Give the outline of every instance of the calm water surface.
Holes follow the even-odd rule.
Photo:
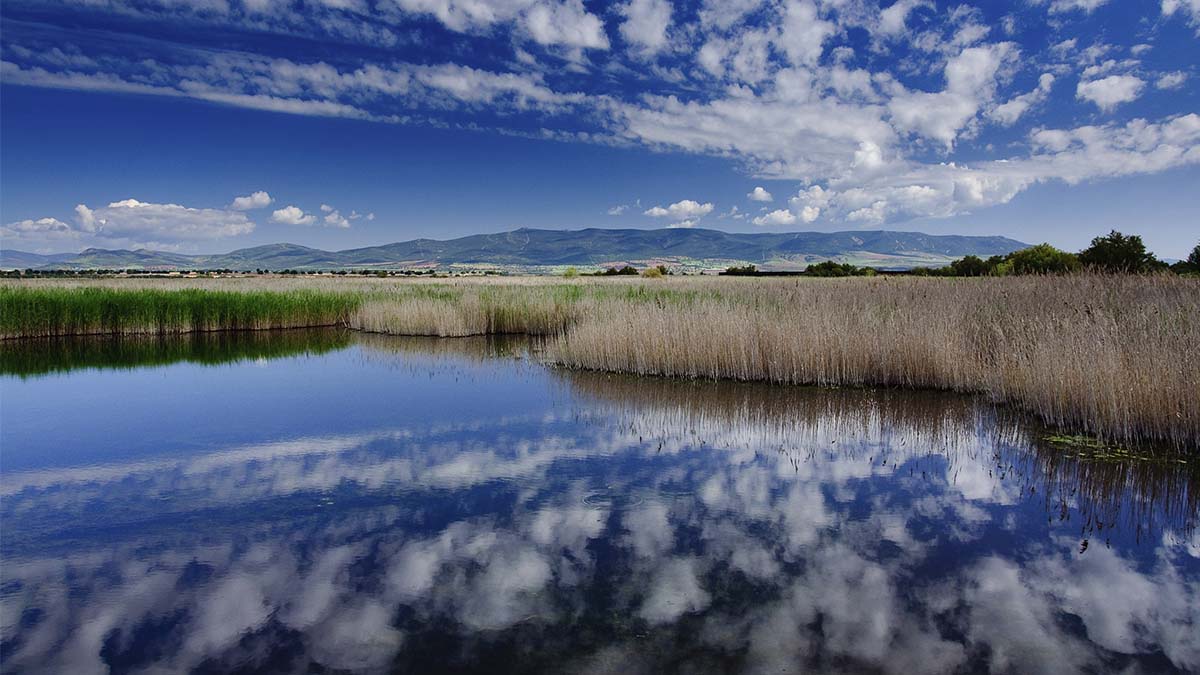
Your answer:
[[[81,340],[0,346],[0,655],[5,673],[321,672],[1162,672],[1200,670],[1200,559],[1194,465],[1164,460],[1117,464],[1064,456],[1040,439],[1046,434],[1013,414],[972,398],[928,393],[793,388],[654,380],[547,369],[523,342],[384,338],[321,331],[168,340]]]

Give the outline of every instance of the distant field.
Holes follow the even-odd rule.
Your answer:
[[[1073,276],[1057,277],[782,279],[745,278],[583,279],[522,278],[429,280],[397,279],[291,278],[28,281],[0,283],[4,337],[91,332],[142,333],[338,324],[378,333],[447,336],[518,333],[546,336],[545,358],[562,366],[643,374],[804,384],[934,388],[979,393],[1024,407],[1050,424],[1121,442],[1153,440],[1192,450],[1200,446],[1200,281],[1172,276]]]

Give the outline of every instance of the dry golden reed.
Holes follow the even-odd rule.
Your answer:
[[[1200,284],[1175,277],[1082,276],[957,279],[855,279],[750,281],[732,286],[718,297],[678,303],[610,302],[603,312],[589,312],[549,346],[552,361],[578,368],[660,375],[766,381],[790,384],[903,386],[977,392],[1027,408],[1049,423],[1121,442],[1155,439],[1193,450],[1200,441]]]

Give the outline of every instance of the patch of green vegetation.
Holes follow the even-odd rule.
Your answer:
[[[1136,450],[1121,446],[1113,445],[1091,436],[1080,435],[1056,434],[1044,437],[1044,440],[1052,446],[1083,461],[1120,463],[1125,462],[1146,462],[1187,464],[1187,460],[1172,453],[1157,453],[1148,451]]]
[[[190,289],[173,290],[151,289],[118,289],[91,287],[0,287],[0,335],[7,338],[97,334],[169,334],[200,331],[343,325],[360,303],[359,295],[309,290],[267,291],[225,291]]]

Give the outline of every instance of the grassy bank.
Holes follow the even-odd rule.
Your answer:
[[[1050,424],[1123,444],[1152,440],[1191,450],[1200,446],[1200,281],[1169,276],[1072,275],[1057,277],[786,279],[745,278],[433,280],[243,279],[140,282],[132,289],[118,281],[105,282],[98,291],[70,291],[70,283],[24,285],[22,294],[1,286],[5,335],[73,328],[177,331],[193,326],[240,328],[341,323],[360,330],[394,334],[449,336],[520,333],[549,336],[546,359],[571,368],[685,377],[802,384],[931,388],[978,393],[1028,409]],[[37,298],[83,297],[115,288],[136,294],[154,290],[155,301],[172,307],[168,288],[215,292],[214,301],[239,306],[228,293],[274,309],[259,313],[193,309],[201,315],[154,310],[132,301],[127,315],[121,303],[101,303],[110,312],[70,321],[39,317],[73,315],[55,304],[43,306]],[[180,294],[179,303],[205,305],[204,296]]]
[[[0,338],[61,336],[102,334],[109,335],[168,334],[222,330],[255,330],[344,324],[359,305],[359,296],[318,290],[254,291],[207,290],[194,288],[171,290],[152,288],[113,288],[78,286],[52,286],[13,285],[0,287]]]

